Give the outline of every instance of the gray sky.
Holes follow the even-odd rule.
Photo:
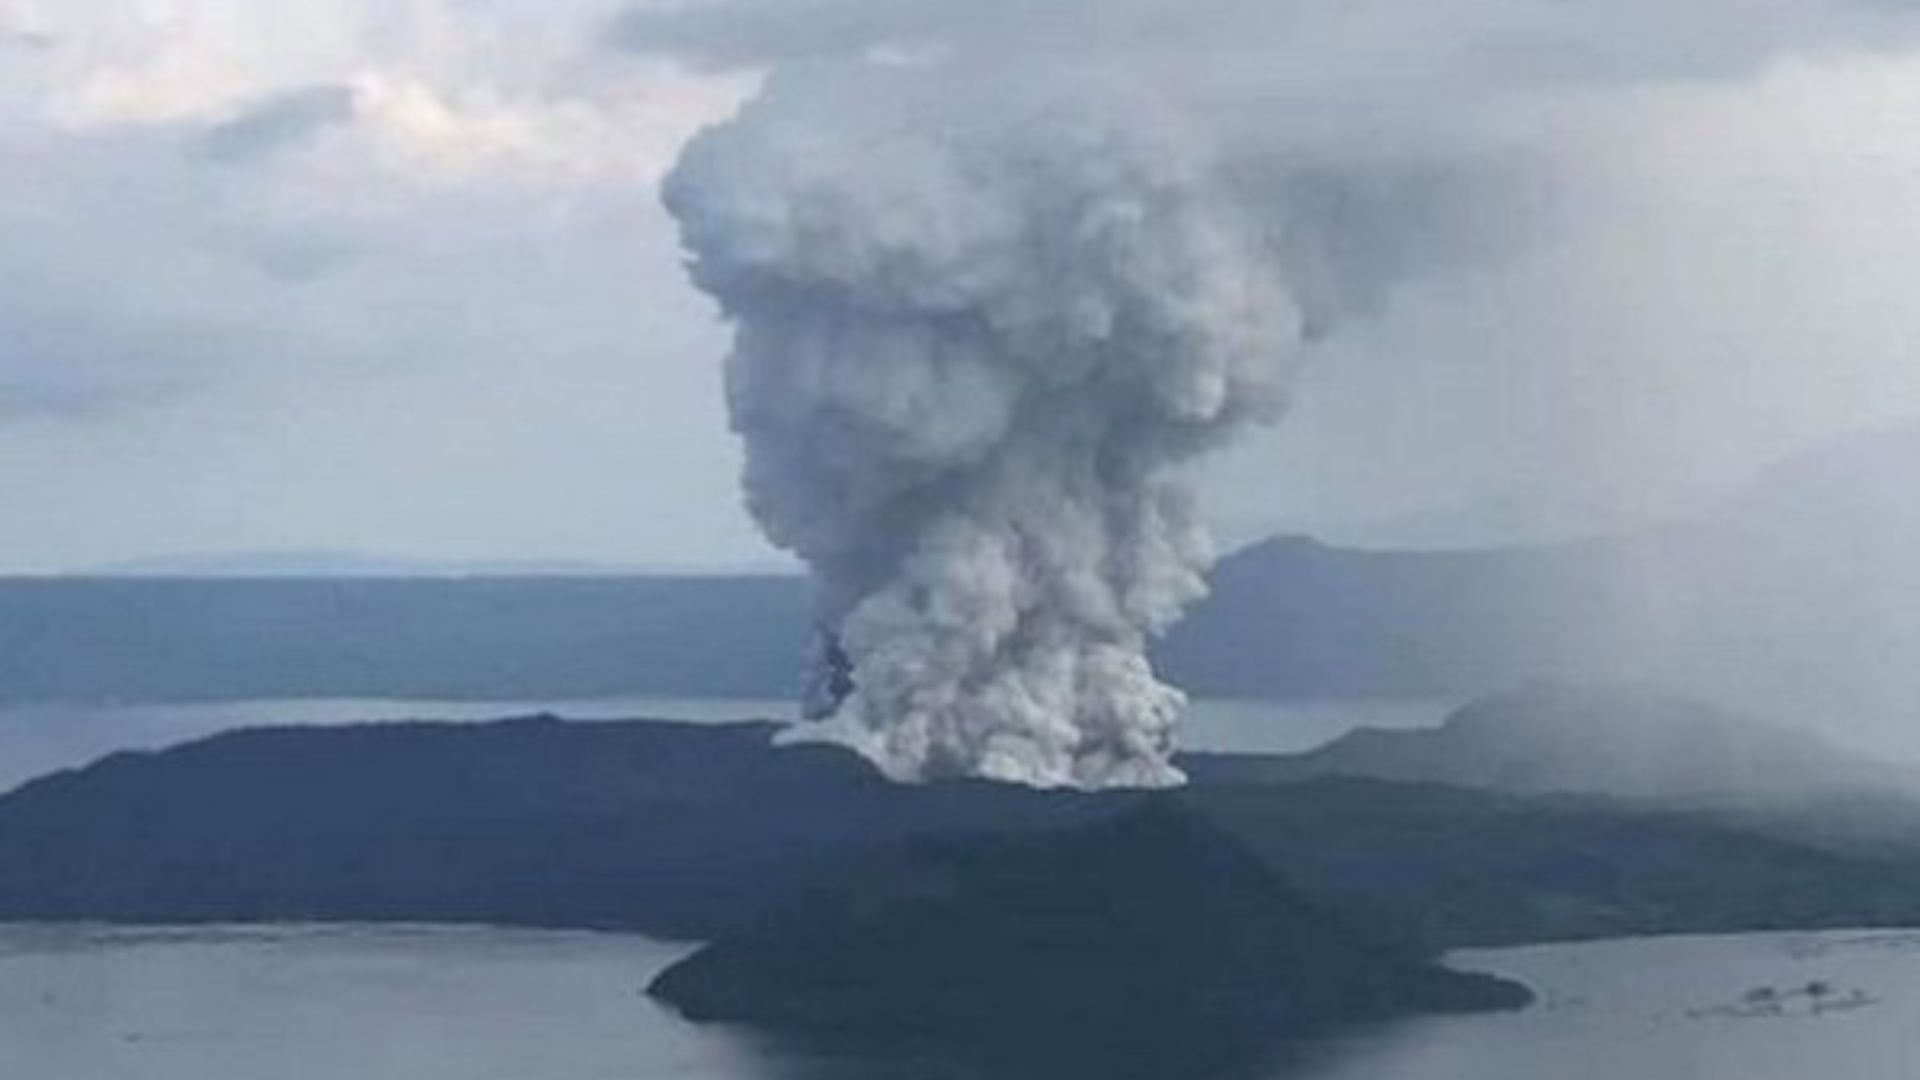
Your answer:
[[[338,548],[446,560],[579,559],[694,567],[773,561],[739,507],[717,372],[726,336],[683,277],[655,185],[691,132],[728,113],[778,63],[846,63],[879,50],[975,53],[1046,66],[1068,57],[1155,78],[1259,76],[1271,100],[1221,90],[1247,138],[1283,117],[1300,139],[1406,148],[1421,161],[1496,161],[1502,180],[1454,223],[1495,237],[1495,254],[1406,280],[1324,340],[1291,421],[1207,468],[1210,508],[1230,539],[1302,525],[1362,543],[1494,540],[1620,524],[1708,499],[1768,462],[1861,430],[1920,417],[1920,307],[1907,294],[1920,273],[1920,10],[1893,0],[1710,0],[1573,5],[1535,0],[1405,0],[1333,6],[1238,0],[723,0],[645,8],[610,0],[0,0],[0,570],[57,570],[172,553]]]

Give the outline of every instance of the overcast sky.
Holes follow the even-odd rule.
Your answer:
[[[718,377],[726,332],[684,278],[656,186],[688,136],[734,109],[772,68],[951,52],[1046,68],[1093,62],[1149,82],[1259,72],[1265,98],[1230,93],[1233,137],[1257,138],[1269,122],[1349,147],[1398,146],[1422,162],[1496,162],[1452,230],[1490,234],[1443,273],[1407,275],[1320,342],[1291,421],[1208,467],[1208,505],[1230,539],[1303,526],[1355,542],[1493,540],[1605,527],[1701,503],[1772,461],[1854,432],[1920,417],[1920,306],[1910,297],[1920,262],[1920,9],[1897,0],[1714,0],[1572,4],[1542,0],[1408,0],[1322,5],[1240,0],[717,0],[651,8],[604,0],[0,0],[0,570],[47,571],[179,553],[333,549],[437,560],[570,559],[692,567],[773,563],[739,505]]]

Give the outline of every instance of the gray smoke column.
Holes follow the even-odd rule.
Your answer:
[[[911,65],[867,65],[856,74],[780,76],[736,117],[689,146],[664,189],[699,284],[736,328],[726,374],[731,421],[746,445],[746,502],[771,540],[806,561],[818,582],[822,639],[804,736],[846,743],[898,780],[975,776],[1039,786],[1166,786],[1183,779],[1170,760],[1184,695],[1154,677],[1145,647],[1203,593],[1212,553],[1180,468],[1247,425],[1278,418],[1302,348],[1309,305],[1289,242],[1270,212],[1248,214],[1218,164],[1177,118],[1111,95],[978,91],[959,94]]]

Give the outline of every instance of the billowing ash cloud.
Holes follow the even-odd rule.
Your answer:
[[[807,561],[820,586],[822,640],[809,713],[821,720],[814,733],[856,748],[897,779],[972,775],[1045,786],[1163,786],[1182,779],[1169,760],[1183,695],[1155,678],[1144,649],[1202,593],[1211,552],[1178,468],[1247,425],[1278,418],[1315,313],[1315,246],[1270,210],[1252,214],[1206,146],[1183,139],[1177,118],[1103,96],[970,94],[953,101],[913,67],[779,79],[737,118],[695,140],[665,187],[700,284],[737,327],[727,371],[731,420],[747,445],[746,501],[771,540]]]
[[[815,0],[802,18],[778,0],[635,11],[618,29],[628,47],[776,69],[758,101],[691,144],[665,189],[699,283],[736,328],[728,375],[732,421],[747,445],[747,502],[771,540],[806,560],[819,582],[821,639],[811,699],[812,733],[856,747],[898,779],[974,775],[1041,785],[1160,785],[1179,781],[1170,759],[1181,695],[1154,677],[1145,649],[1203,591],[1210,550],[1184,485],[1183,465],[1249,427],[1279,418],[1302,359],[1346,317],[1378,312],[1405,278],[1505,254],[1563,223],[1559,169],[1586,159],[1571,150],[1563,121],[1624,86],[1750,72],[1797,43],[1856,43],[1890,20],[1876,5],[1783,0],[1762,20],[1734,0],[1686,8],[1638,0],[1603,18],[1542,0],[1363,3],[1321,13],[1247,0],[1053,0],[1020,8],[864,0]]]

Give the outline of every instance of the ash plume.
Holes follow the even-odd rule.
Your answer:
[[[869,64],[833,73],[781,74],[737,116],[693,141],[664,187],[698,286],[715,298],[736,332],[726,371],[731,422],[746,444],[745,501],[771,541],[806,561],[818,585],[821,630],[803,737],[844,742],[898,780],[974,776],[1041,786],[1167,786],[1183,779],[1170,760],[1184,695],[1154,676],[1146,646],[1204,592],[1212,552],[1181,467],[1246,427],[1279,418],[1306,341],[1324,320],[1328,255],[1305,222],[1242,197],[1243,181],[1178,114],[1119,95],[969,89],[910,64]]]

